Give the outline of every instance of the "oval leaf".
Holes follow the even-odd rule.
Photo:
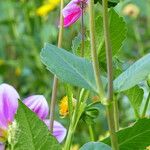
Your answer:
[[[42,61],[53,74],[56,74],[57,77],[63,81],[71,84],[77,86],[94,91],[98,93],[96,86],[93,69],[92,64],[91,62],[85,59],[74,55],[61,48],[57,48],[56,46],[50,44],[46,44],[41,53],[41,57]],[[102,76],[102,80],[105,85],[106,85],[107,80],[103,77]]]
[[[140,82],[147,79],[147,78],[150,73],[150,54],[147,55],[143,57],[132,65],[124,72],[118,77],[114,80],[114,90],[117,92],[119,92],[127,90],[133,87],[139,83]]]

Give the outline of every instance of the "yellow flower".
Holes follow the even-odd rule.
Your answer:
[[[134,4],[129,4],[127,5],[123,8],[123,11],[122,11],[124,15],[129,16],[133,18],[139,17],[138,16],[140,12],[140,11],[139,7]]]
[[[68,115],[69,113],[68,99],[68,97],[66,96],[62,98],[60,102],[59,109],[59,111],[60,115],[64,117]],[[73,104],[73,107],[75,107],[76,103],[76,99],[73,98],[73,102],[72,100]]]
[[[0,65],[1,67],[4,63],[4,60],[0,59]]]
[[[21,71],[20,67],[17,67],[15,70],[15,74],[17,77],[21,75]]]
[[[56,7],[60,2],[60,0],[48,0],[48,3],[43,5],[37,9],[36,14],[37,12],[37,15],[41,16],[45,16],[46,15],[51,11],[56,8]]]

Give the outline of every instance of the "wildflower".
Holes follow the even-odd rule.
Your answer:
[[[59,143],[61,143],[65,137],[67,132],[67,131],[59,122],[55,121],[54,120],[53,134],[55,136]],[[44,121],[49,128],[49,122],[51,122],[47,119],[45,120]]]
[[[42,95],[34,95],[32,96],[31,96],[23,100],[24,104],[31,109],[31,110],[37,114],[39,118],[43,120],[48,127],[49,128],[50,121],[47,119],[46,119],[48,115],[49,109],[48,104],[44,96]],[[62,142],[66,135],[67,131],[59,122],[55,121],[54,120],[53,134],[59,142]]]
[[[1,84],[0,86],[0,148],[4,146],[1,143],[3,143],[7,141],[9,136],[9,132],[10,126],[12,126],[14,122],[14,117],[17,111],[18,107],[18,103],[19,95],[15,89],[11,86],[7,84]],[[48,115],[49,110],[47,102],[43,95],[34,95],[27,98],[23,101],[31,110],[37,114],[39,118],[45,122],[44,120]],[[66,133],[66,130],[61,124],[58,128],[58,124],[55,128],[55,123],[54,126],[54,133],[57,133],[56,139],[57,137],[59,142],[60,141],[64,140],[63,139],[62,137],[65,137]],[[65,132],[59,132],[60,130]],[[60,124],[57,122],[56,122],[56,123]],[[60,139],[61,137],[61,140]]]
[[[46,100],[44,96],[42,95],[32,95],[34,96],[29,96],[29,97],[23,100],[24,104],[30,108],[31,110],[37,114],[39,118],[43,120],[43,119],[47,119],[45,118],[47,117],[49,112],[49,108]]]
[[[0,59],[0,66],[4,65],[4,63],[5,63],[3,59]]]
[[[81,17],[82,13],[82,9],[85,11],[88,1],[89,0],[73,0],[63,9],[62,13],[64,18],[64,27],[67,27],[73,24],[74,23]]]
[[[139,7],[134,4],[130,4],[126,5],[123,9],[123,13],[124,15],[129,16],[133,18],[137,18],[140,12]]]
[[[62,98],[60,102],[60,106],[59,104],[60,110],[59,111],[60,115],[64,117],[68,115],[69,113],[68,99],[68,97],[66,96]],[[77,106],[76,105],[76,99],[73,98],[73,102],[72,100],[73,104],[73,107]]]
[[[21,71],[20,67],[17,67],[15,70],[15,74],[18,78],[21,74]]]
[[[1,142],[0,144],[0,150],[5,150],[5,148],[3,144]]]
[[[38,16],[45,16],[46,15],[51,11],[56,8],[56,7],[60,2],[60,0],[49,0],[47,4],[45,4],[38,8],[36,12]]]

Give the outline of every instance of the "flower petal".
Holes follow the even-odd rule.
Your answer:
[[[9,123],[10,123],[14,120],[14,116],[16,112],[18,107],[18,103],[19,95],[15,89],[11,86],[7,84],[4,83],[0,85],[0,127],[3,128],[7,128]]]
[[[81,2],[84,3],[82,4],[86,6],[82,8],[85,9],[88,2],[88,0],[73,0],[69,3],[68,4],[65,8],[64,8],[62,12],[64,19],[64,27],[67,27],[71,25],[77,21],[80,17],[82,14],[82,10],[80,4],[81,6]]]
[[[61,143],[64,139],[67,133],[67,131],[65,127],[63,125],[56,121],[54,121],[53,131],[53,135],[55,136],[59,143]],[[50,121],[47,119],[48,120],[44,120],[44,121],[48,127],[49,129],[49,125]]]
[[[48,104],[44,96],[42,95],[34,95],[30,96],[27,98],[23,100],[23,103],[28,107],[34,112],[38,115],[39,118],[43,120],[44,119],[46,119],[47,115],[48,117],[49,109]]]
[[[78,20],[82,13],[82,11],[79,5],[76,4],[80,1],[78,0],[73,0],[63,9],[62,13],[64,17],[64,27],[67,27],[74,23]]]
[[[5,148],[4,144],[0,143],[0,150],[5,150]]]

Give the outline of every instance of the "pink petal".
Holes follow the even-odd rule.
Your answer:
[[[76,4],[80,1],[78,0],[73,0],[63,9],[62,13],[64,17],[64,27],[67,27],[74,23],[78,20],[81,15],[82,11],[79,5]]]
[[[62,12],[64,19],[64,27],[67,27],[71,25],[77,21],[80,17],[82,14],[82,10],[80,4],[82,1],[85,6],[86,6],[88,2],[88,0],[73,0],[69,3],[68,4],[65,8],[64,8]]]
[[[34,112],[38,115],[39,118],[43,120],[44,118],[45,120],[48,115],[49,111],[49,109],[48,104],[44,96],[42,95],[32,95],[34,96],[29,96],[29,97],[23,100],[23,103],[28,107]]]
[[[11,86],[7,84],[6,85],[5,83],[0,85],[0,128],[7,128],[9,123],[11,123],[14,119],[14,117],[16,113],[18,107],[18,103],[19,95],[15,89]]]
[[[54,121],[53,134],[55,136],[59,143],[61,143],[64,139],[67,133],[67,131],[65,127],[63,125],[56,121]],[[45,123],[48,127],[49,128],[50,121],[48,119],[43,121],[45,122]]]

